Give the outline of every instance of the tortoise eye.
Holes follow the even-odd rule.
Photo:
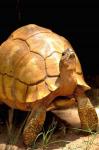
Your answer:
[[[68,56],[72,55],[73,56],[74,55],[74,51],[70,48],[67,48],[62,54],[62,56],[67,55],[67,56],[70,55]]]
[[[62,56],[65,56],[67,52],[67,49],[63,51],[65,52],[62,53]]]
[[[63,56],[67,53],[65,52],[63,52],[62,55]]]

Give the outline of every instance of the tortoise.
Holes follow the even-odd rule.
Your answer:
[[[25,145],[29,145],[33,141],[34,141],[37,135],[41,130],[43,126],[46,116],[46,112],[61,108],[66,108],[71,106],[77,103],[79,115],[81,122],[81,127],[84,129],[96,130],[97,128],[98,120],[97,115],[95,109],[90,100],[86,95],[86,91],[91,88],[85,81],[79,60],[76,54],[68,40],[61,36],[55,33],[51,30],[43,27],[41,27],[35,24],[30,24],[19,28],[10,35],[6,41],[1,44],[0,49],[0,99],[1,103],[5,103],[10,107],[14,109],[18,109],[24,111],[29,111],[31,112],[26,122],[25,126],[23,130],[23,140]]]

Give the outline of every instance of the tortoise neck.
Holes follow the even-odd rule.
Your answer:
[[[75,88],[76,84],[76,80],[74,74],[75,76],[76,65],[75,54],[71,49],[67,49],[67,52],[66,50],[63,56],[62,54],[62,57],[59,66],[60,64],[59,68],[60,66],[60,77],[59,81],[61,86],[60,90],[61,90],[62,95],[67,96],[72,94]]]

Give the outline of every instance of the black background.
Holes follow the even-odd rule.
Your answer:
[[[99,7],[98,3],[93,2],[95,3],[90,2],[86,3],[79,1],[81,2],[72,2],[68,1],[62,2],[57,0],[57,2],[53,1],[54,2],[47,1],[46,3],[42,1],[26,0],[28,1],[22,0],[12,0],[14,1],[6,0],[0,0],[0,43],[2,43],[8,37],[10,33],[19,27],[27,24],[34,23],[44,27],[50,28],[51,29],[55,32],[67,38],[71,43],[79,57],[83,70],[85,75],[94,75],[99,74],[99,53],[98,55],[99,47]]]

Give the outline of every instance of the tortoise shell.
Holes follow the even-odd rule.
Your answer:
[[[26,110],[26,104],[31,103],[31,104],[39,100],[42,100],[52,93],[58,89],[60,85],[56,83],[58,79],[60,76],[60,70],[59,66],[62,55],[63,52],[68,48],[72,48],[69,42],[64,38],[63,37],[56,34],[50,30],[33,24],[31,24],[22,27],[18,29],[10,35],[10,37],[1,45],[0,50],[0,99],[7,104],[12,107],[24,110]],[[76,83],[71,84],[69,94],[67,91],[67,95],[68,95],[72,94],[74,89],[77,84],[79,84],[85,87],[86,90],[90,87],[84,82],[83,76],[80,64],[78,59],[76,55],[76,64],[75,68],[77,69],[75,71]],[[54,97],[56,96],[51,96]]]

